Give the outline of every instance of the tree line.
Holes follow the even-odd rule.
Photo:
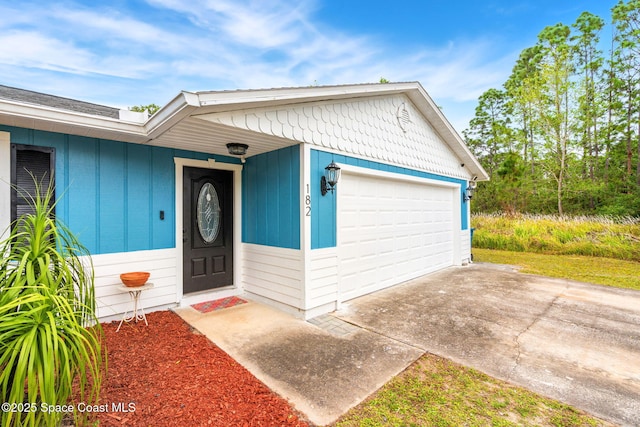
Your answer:
[[[491,180],[481,185],[474,198],[474,210],[487,212],[498,211],[540,213],[621,215],[640,216],[640,0],[619,1],[611,10],[610,21],[584,11],[572,25],[558,24],[546,27],[539,33],[537,43],[523,50],[516,62],[509,77],[502,87],[489,89],[480,96],[474,117],[463,134],[469,146],[487,171]],[[606,28],[611,30],[610,40],[600,40]]]

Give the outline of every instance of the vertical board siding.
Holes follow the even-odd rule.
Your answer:
[[[56,210],[56,216],[68,226],[93,255],[170,248],[175,247],[175,194],[174,157],[194,158],[204,160],[211,158],[228,163],[239,163],[238,158],[134,144],[1,125],[0,130],[10,133],[12,143],[56,148],[56,189],[59,200]],[[160,220],[160,211],[164,211],[165,220]]]
[[[152,189],[151,149],[147,146],[131,145],[128,150],[126,169],[127,184],[126,186],[128,195],[125,199],[127,203],[126,208],[126,251],[134,251],[143,250],[152,247],[151,236],[154,219],[152,208],[153,204]]]
[[[468,184],[463,180],[410,169],[398,166],[390,165],[343,155],[335,154],[311,149],[311,175],[310,179],[312,200],[311,237],[311,249],[336,247],[336,194],[328,193],[323,197],[320,192],[320,179],[324,173],[324,169],[332,160],[339,164],[344,164],[382,171],[460,184],[461,212],[461,230],[468,230],[468,209],[469,203],[463,203],[464,192]],[[340,183],[337,183],[335,191],[339,191]]]
[[[311,150],[310,168],[311,202],[312,209],[311,214],[311,249],[336,247],[336,194],[330,192],[323,196],[321,195],[320,182],[321,178],[324,174],[326,166],[337,157],[333,154],[316,150]],[[339,182],[335,190],[339,192]]]
[[[99,185],[99,219],[98,223],[100,240],[97,253],[108,253],[123,252],[127,250],[126,237],[125,207],[128,200],[126,174],[126,154],[125,143],[118,143],[99,141],[99,169],[98,173]]]
[[[247,159],[243,169],[242,176],[243,187],[242,192],[243,201],[242,242],[276,247],[294,249],[300,249],[300,172],[299,146],[296,145],[252,157]]]
[[[298,309],[304,309],[302,271],[302,254],[300,250],[242,243],[242,275],[243,287],[245,291],[251,293],[289,305]]]
[[[92,253],[98,253],[99,243],[99,209],[98,184],[99,180],[96,174],[99,169],[98,158],[98,140],[72,136],[68,136],[68,149],[64,156],[57,152],[59,158],[68,157],[67,182],[63,183],[69,208],[68,215],[61,218],[67,224],[80,240]],[[44,138],[34,141],[35,145],[47,145],[48,139]],[[57,178],[56,185],[60,188],[60,182]],[[56,174],[60,166],[56,164]]]
[[[166,248],[175,246],[175,217],[175,177],[174,154],[172,150],[151,149],[151,156],[152,161],[151,170],[151,175],[153,178],[150,183],[151,199],[151,221],[150,225],[151,239],[151,248]],[[164,220],[160,220],[160,211],[164,211],[165,216]]]

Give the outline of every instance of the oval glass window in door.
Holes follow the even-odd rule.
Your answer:
[[[221,218],[221,210],[218,195],[214,186],[210,183],[205,183],[201,188],[199,193],[196,212],[198,229],[202,238],[205,243],[209,244],[214,242],[219,234]]]

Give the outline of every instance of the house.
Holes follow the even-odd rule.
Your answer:
[[[450,266],[466,264],[470,260],[469,187],[489,177],[421,85],[411,82],[255,90],[182,92],[152,116],[4,86],[0,86],[0,230],[5,230],[20,210],[19,200],[13,199],[9,182],[23,184],[25,166],[55,175],[57,198],[56,216],[69,226],[93,255],[99,318],[117,317],[130,308],[129,295],[118,290],[120,272],[150,271],[154,288],[143,293],[141,303],[148,311],[236,295],[245,295],[306,319],[336,309],[342,302]],[[339,180],[333,187],[323,179],[329,165],[339,166]]]

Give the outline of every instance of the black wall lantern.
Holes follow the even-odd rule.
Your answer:
[[[325,167],[325,172],[321,179],[321,193],[323,197],[328,192],[334,192],[334,188],[338,181],[340,176],[340,168],[333,160],[329,165]]]
[[[474,191],[475,191],[477,184],[475,181],[470,181],[468,186],[465,191],[464,196],[464,202],[466,202],[472,199]]]

